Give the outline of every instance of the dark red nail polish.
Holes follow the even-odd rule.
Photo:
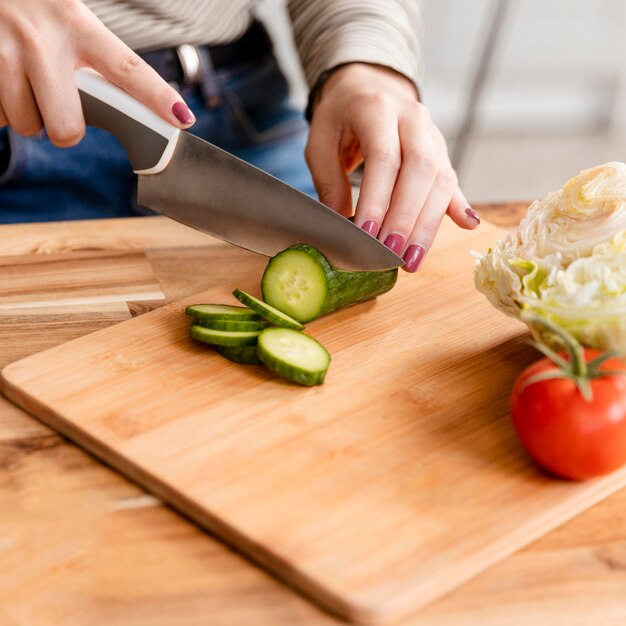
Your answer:
[[[405,239],[401,236],[397,234],[391,234],[387,236],[383,244],[397,254],[401,253],[404,243]]]
[[[172,111],[175,116],[182,124],[186,125],[190,125],[196,122],[196,118],[195,117],[187,105],[183,102],[176,102],[172,107]]]
[[[466,214],[469,218],[474,219],[479,225],[481,221],[479,214],[473,209],[468,207],[465,211]]]
[[[373,220],[368,220],[362,224],[361,228],[366,232],[371,235],[375,237],[378,233],[379,229],[379,225]]]
[[[413,272],[417,271],[421,264],[426,252],[422,246],[418,245],[410,245],[407,249],[405,254],[403,258],[405,262],[404,268],[409,272]]]

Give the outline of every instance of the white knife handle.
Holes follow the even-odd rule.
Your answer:
[[[80,69],[75,72],[76,81],[80,94],[85,120],[88,125],[96,126],[114,134],[124,147],[129,157],[133,169],[139,174],[155,174],[165,169],[174,151],[180,130],[157,115],[147,107],[119,88],[113,85],[95,71],[87,69]]]

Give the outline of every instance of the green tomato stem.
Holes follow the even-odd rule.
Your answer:
[[[584,399],[590,403],[593,398],[593,392],[590,384],[593,379],[606,376],[617,375],[626,375],[626,371],[618,370],[599,370],[600,366],[610,358],[619,356],[619,352],[613,351],[605,352],[588,363],[586,361],[583,347],[570,333],[552,322],[533,313],[524,312],[521,319],[531,325],[541,326],[550,333],[556,336],[564,345],[569,357],[568,361],[546,346],[534,341],[529,342],[540,351],[557,366],[557,370],[536,375],[530,378],[525,382],[524,386],[551,379],[564,378],[573,380]]]
[[[523,317],[524,321],[536,325],[541,326],[561,340],[569,356],[569,367],[572,374],[578,378],[585,378],[588,372],[583,349],[579,342],[569,333],[564,329],[550,321],[535,314],[527,313]],[[559,363],[555,361],[559,366]]]
[[[564,370],[569,369],[569,362],[547,346],[540,343],[532,340],[528,340],[527,343],[542,353],[557,365],[559,366],[559,368]]]
[[[591,361],[587,363],[587,367],[590,375],[595,375],[599,371],[599,367],[607,360],[614,357],[620,357],[621,353],[616,350],[612,350],[603,353]]]

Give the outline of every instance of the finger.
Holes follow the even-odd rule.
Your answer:
[[[480,225],[481,221],[479,215],[470,205],[460,189],[458,187],[454,193],[447,211],[450,218],[459,226],[466,229],[473,229]]]
[[[178,92],[159,76],[157,72],[105,27],[99,22],[93,29],[91,41],[84,48],[84,57],[89,64],[114,84],[147,106],[164,119],[179,127],[189,127],[197,120]]]
[[[0,103],[0,128],[4,127],[8,125],[8,120]]]
[[[30,81],[48,136],[52,143],[60,147],[66,147],[75,145],[83,138],[85,131],[85,124],[79,95],[75,82],[73,68],[67,64],[62,68],[63,63],[51,64],[41,61],[30,69]]]
[[[470,205],[460,188],[456,187],[453,197],[447,212],[450,218],[459,226],[466,229],[473,229],[480,225],[481,220],[479,215]],[[451,167],[449,161],[449,157],[445,140],[442,134],[437,132],[435,138],[441,152],[445,155],[446,163]]]
[[[410,273],[418,270],[425,256],[431,247],[451,200],[455,189],[452,175],[443,169],[437,176],[417,219],[415,226],[408,240],[406,249],[403,258],[405,262],[403,268]]]
[[[416,116],[412,116],[408,119],[402,118],[397,122],[402,154],[402,164],[392,196],[388,211],[381,229],[380,240],[392,242],[394,251],[400,254],[413,230],[420,212],[425,203],[437,176],[442,159],[424,127],[425,120],[421,120]]]
[[[312,128],[305,152],[305,157],[311,173],[317,193],[321,202],[347,218],[352,214],[352,201],[351,188],[348,178],[341,165],[339,153],[339,147],[331,138],[331,134],[327,135],[321,130]]]
[[[31,87],[24,73],[16,73],[4,77],[0,82],[0,102],[8,123],[16,133],[25,136],[35,135],[41,131],[43,124]]]
[[[375,115],[374,111],[372,116],[366,116],[360,120],[355,129],[364,159],[364,168],[359,197],[355,213],[355,223],[373,236],[378,236],[393,249],[394,239],[387,241],[379,236],[397,179],[401,161],[401,151],[397,125],[395,116],[389,114]]]

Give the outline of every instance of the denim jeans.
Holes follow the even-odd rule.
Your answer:
[[[133,173],[124,150],[114,137],[101,129],[89,127],[83,141],[73,148],[61,149],[54,147],[46,136],[23,138],[6,128],[0,129],[0,223],[25,222],[131,216],[152,213],[136,204],[136,177]],[[191,132],[234,154],[308,194],[315,195],[313,184],[304,160],[307,126],[301,111],[292,108],[288,101],[288,86],[273,56],[267,54],[263,59],[216,71],[221,91],[221,104],[215,108],[206,108],[198,89],[194,87],[185,88],[181,93],[198,118]]]

